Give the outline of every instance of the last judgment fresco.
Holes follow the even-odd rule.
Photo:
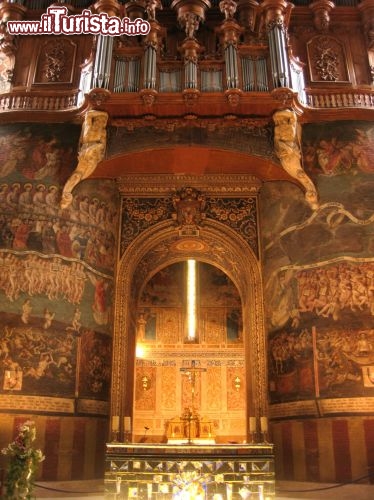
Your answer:
[[[267,327],[269,334],[269,382],[272,403],[317,398],[361,397],[374,395],[374,146],[374,128],[370,123],[357,122],[308,125],[303,127],[303,154],[304,168],[317,184],[320,206],[315,212],[305,205],[302,192],[295,186],[282,182],[265,184],[262,193],[264,215],[263,247],[265,266],[265,288],[267,311]]]
[[[74,189],[72,204],[66,208],[61,208],[61,194],[64,183],[76,166],[80,127],[73,125],[45,125],[19,124],[1,127],[0,206],[0,298],[1,307],[0,350],[0,371],[3,375],[0,385],[0,391],[10,390],[25,394],[72,396],[79,394],[88,398],[107,399],[109,378],[110,325],[117,226],[117,202],[111,181],[100,181],[100,191],[94,181],[86,180]]]

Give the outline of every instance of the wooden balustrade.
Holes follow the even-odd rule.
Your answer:
[[[78,90],[73,93],[65,94],[36,94],[28,92],[20,92],[8,93],[0,95],[0,112],[9,111],[63,111],[78,107]]]
[[[15,91],[11,93],[0,94],[0,112],[17,111],[52,111],[57,112],[77,109],[82,104],[80,95],[78,90],[58,94],[24,91]],[[321,109],[364,108],[369,109],[374,108],[374,89],[306,89],[306,102],[305,106],[308,108]],[[122,95],[127,96],[129,92],[118,92],[117,99]],[[249,91],[242,94],[250,96],[253,92]],[[175,92],[176,96],[181,92]]]
[[[334,89],[330,90],[320,89],[306,89],[307,102],[307,106],[314,108],[345,108],[349,107],[356,108],[374,108],[374,89]]]

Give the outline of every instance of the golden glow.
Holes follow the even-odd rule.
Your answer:
[[[136,348],[136,358],[140,358],[141,359],[146,357],[146,352],[144,346],[141,344],[137,343]]]
[[[188,340],[194,340],[196,336],[196,260],[188,260],[187,263],[187,332]]]

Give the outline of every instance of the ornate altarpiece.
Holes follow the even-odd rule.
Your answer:
[[[252,175],[207,176],[165,175],[124,176],[118,182],[122,198],[121,256],[118,263],[115,308],[113,350],[114,354],[113,367],[111,413],[122,417],[133,413],[133,393],[135,364],[136,320],[134,314],[143,286],[156,272],[170,264],[191,258],[208,263],[224,271],[237,287],[241,298],[243,311],[243,334],[246,370],[246,411],[258,417],[267,413],[267,386],[263,302],[257,226],[257,195],[262,182]],[[178,199],[191,195],[191,203],[178,208]],[[139,215],[142,221],[140,232],[135,220]]]

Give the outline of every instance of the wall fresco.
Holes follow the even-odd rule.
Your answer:
[[[301,190],[295,186],[282,182],[266,184],[261,193],[263,247],[267,324],[269,335],[269,382],[272,403],[318,398],[341,398],[374,396],[372,381],[373,377],[374,335],[373,324],[374,306],[374,178],[371,164],[374,157],[373,127],[370,123],[356,122],[337,123],[306,125],[303,129],[303,158],[306,171],[316,183],[320,199],[320,206],[314,213],[305,204]]]
[[[0,127],[1,156],[0,179],[0,320],[0,392],[20,397],[34,395],[104,401],[109,397],[112,298],[117,226],[116,189],[112,181],[100,181],[86,180],[77,187],[73,195],[73,203],[66,209],[60,208],[61,188],[75,167],[80,127],[75,125],[46,125],[20,124]],[[78,401],[78,406],[83,408],[84,404]]]
[[[51,183],[64,183],[75,166],[77,149],[80,133],[80,126],[71,124],[67,125],[57,124],[52,125],[37,124],[14,125],[1,125],[0,130],[1,157],[0,178],[11,176],[16,180],[21,181],[32,180],[36,181],[47,180]]]

